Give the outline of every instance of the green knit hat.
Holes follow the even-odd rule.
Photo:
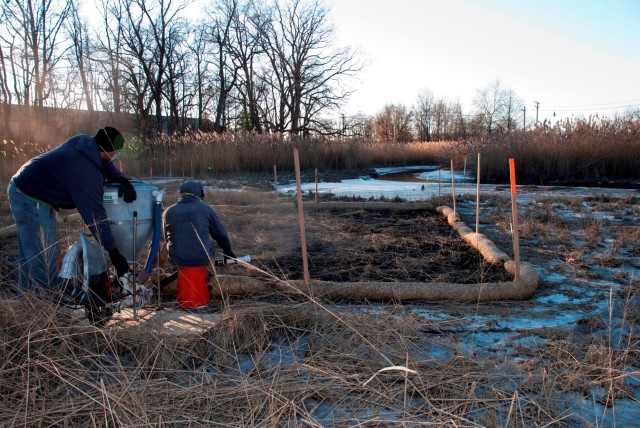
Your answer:
[[[111,152],[121,150],[124,146],[124,138],[120,132],[116,129],[112,127],[107,126],[98,130],[95,137],[98,147],[101,152]]]

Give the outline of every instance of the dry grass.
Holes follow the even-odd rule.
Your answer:
[[[276,173],[291,173],[294,169],[293,149],[297,147],[302,170],[311,170],[317,168],[324,171],[345,170],[364,170],[376,166],[420,164],[437,164],[439,155],[449,143],[378,143],[347,139],[285,139],[273,136],[249,134],[227,135],[200,134],[193,136],[178,136],[150,141],[125,151],[122,164],[124,169],[134,176],[189,176],[202,178],[216,175],[241,172],[273,175],[273,169],[276,165]]]
[[[544,201],[538,203],[533,207],[528,207],[521,215],[520,223],[522,230],[522,237],[532,239],[541,239],[548,243],[556,244],[560,244],[567,241],[571,235],[571,230],[570,223],[560,215],[556,211],[553,204]]]
[[[582,337],[557,334],[534,356],[516,361],[465,357],[454,351],[445,357],[433,357],[426,350],[446,344],[441,335],[425,335],[424,331],[441,331],[446,326],[403,315],[403,308],[393,305],[362,312],[331,308],[319,302],[237,302],[222,312],[222,320],[216,329],[197,337],[173,337],[142,329],[116,330],[77,324],[62,309],[31,297],[24,301],[0,299],[1,370],[0,383],[3,399],[0,408],[0,424],[7,426],[363,426],[501,426],[564,425],[563,420],[573,413],[561,403],[571,390],[588,395],[596,392],[597,400],[613,410],[618,399],[631,398],[627,379],[639,375],[629,368],[638,365],[637,337],[628,336],[613,344],[611,335],[595,341],[585,341]],[[612,305],[626,305],[628,329],[634,329],[638,311],[630,304],[637,289],[619,301],[612,299]],[[612,320],[604,320],[599,326],[610,327]]]
[[[619,300],[614,297],[612,291],[609,303],[609,319],[583,320],[592,329],[605,333],[586,342],[573,338],[554,341],[540,353],[540,358],[549,362],[548,371],[557,375],[554,380],[568,390],[578,390],[585,396],[592,396],[594,400],[608,408],[610,412],[615,412],[615,401],[622,399],[635,399],[633,390],[630,386],[629,380],[639,378],[640,372],[632,367],[638,367],[640,355],[638,351],[638,336],[632,332],[637,326],[637,306],[633,303],[637,296],[638,290],[628,286],[621,291]],[[622,311],[622,325],[616,326],[612,313],[617,310]],[[616,328],[622,328],[622,332],[616,333]]]
[[[473,160],[478,152],[482,154],[481,181],[496,180],[508,183],[509,173],[508,158],[515,158],[519,184],[549,184],[555,181],[566,182],[591,182],[615,180],[632,180],[638,178],[637,160],[640,156],[640,119],[627,117],[607,118],[590,117],[564,120],[551,127],[539,127],[531,130],[492,135],[490,139],[477,139],[455,147],[450,157],[459,159],[463,154]]]
[[[217,302],[222,319],[216,328],[201,336],[175,337],[153,330],[98,328],[76,320],[63,309],[32,296],[21,302],[9,296],[0,297],[0,426],[307,426],[565,426],[606,425],[602,417],[618,411],[618,402],[623,399],[637,404],[637,383],[640,379],[639,280],[633,274],[622,277],[628,285],[609,295],[609,313],[584,319],[578,327],[559,327],[521,332],[523,338],[536,337],[535,345],[513,345],[516,351],[481,354],[475,346],[461,350],[460,344],[475,334],[481,336],[499,324],[501,315],[517,312],[531,304],[438,306],[425,303],[417,307],[444,313],[459,310],[460,318],[435,321],[420,316],[415,307],[375,302],[341,303],[269,294]],[[526,213],[522,249],[526,259],[535,263],[537,251],[576,265],[576,277],[587,277],[597,255],[616,257],[637,251],[636,224],[612,225],[584,212],[584,204],[630,211],[625,221],[637,215],[636,199],[599,198],[553,204],[550,200]],[[297,249],[295,216],[290,203],[257,191],[239,192],[216,189],[207,193],[229,230],[239,254],[259,249],[265,260]],[[486,225],[508,228],[509,198],[488,196],[482,201]],[[484,310],[496,316],[478,331],[469,321]],[[587,240],[581,228],[592,225],[596,250],[585,245]],[[332,222],[335,239],[350,236]],[[178,198],[174,188],[165,195],[167,205]],[[582,397],[596,417],[577,404]],[[329,227],[329,220],[320,216],[317,227]],[[378,229],[373,236],[378,238],[390,232]],[[5,291],[13,285],[4,280],[0,286]],[[382,242],[371,238],[373,246]],[[218,186],[213,180],[204,184]],[[410,247],[405,239],[400,245]]]
[[[509,182],[508,157],[516,158],[519,184],[548,184],[555,181],[568,182],[592,182],[612,180],[632,180],[638,178],[638,170],[635,160],[640,157],[640,120],[627,117],[609,119],[590,117],[560,121],[552,127],[546,126],[524,131],[494,134],[490,137],[457,142],[453,141],[398,143],[365,141],[358,139],[304,139],[252,134],[201,134],[167,137],[146,141],[132,137],[128,138],[121,166],[129,176],[175,176],[204,178],[237,172],[273,175],[274,164],[280,173],[291,173],[293,169],[293,148],[299,149],[302,170],[318,168],[323,171],[340,170],[359,171],[382,166],[415,165],[442,165],[448,168],[450,160],[454,160],[456,169],[461,169],[466,158],[469,170],[474,170],[478,152],[482,155],[481,182],[493,180]],[[0,179],[5,181],[28,159],[55,146],[48,141],[46,146],[27,141],[4,141],[0,149]]]

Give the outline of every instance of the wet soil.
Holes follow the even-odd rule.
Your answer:
[[[459,238],[441,216],[434,211],[389,209],[367,210],[355,207],[344,209],[318,210],[308,214],[306,220],[306,231],[310,276],[315,279],[342,282],[375,281],[402,282],[427,282],[436,281],[462,283],[494,282],[513,280],[503,267],[486,264],[480,254]],[[256,259],[268,269],[277,272],[289,279],[303,279],[301,246],[297,246],[293,251],[266,259]]]

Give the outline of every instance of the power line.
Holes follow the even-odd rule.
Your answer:
[[[602,107],[614,105],[629,104],[635,104],[640,103],[640,99],[634,99],[632,100],[619,101],[611,102],[606,102],[594,103],[592,104],[560,102],[546,101],[546,105],[550,105],[554,107],[563,108],[578,108],[595,107],[602,106]]]
[[[607,110],[620,109],[625,108],[636,107],[640,107],[640,104],[627,104],[629,105],[624,105],[608,107],[601,107],[597,108],[591,107],[576,108],[546,109],[541,109],[540,112],[556,112],[579,111],[588,111]]]

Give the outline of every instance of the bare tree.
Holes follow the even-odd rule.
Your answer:
[[[238,82],[237,87],[242,104],[246,122],[244,129],[261,133],[263,129],[259,106],[260,98],[259,78],[260,55],[264,53],[260,39],[265,22],[264,8],[258,3],[250,0],[238,5],[231,27],[233,42],[229,44],[230,53],[235,57],[235,61],[239,67]]]
[[[337,107],[346,100],[350,93],[344,86],[336,84],[338,80],[348,78],[363,68],[354,51],[347,47],[338,49],[333,48],[333,38],[334,30],[328,21],[327,10],[316,0],[293,0],[287,3],[275,2],[272,9],[271,20],[263,29],[261,41],[271,66],[265,82],[270,86],[272,106],[270,111],[274,113],[270,121],[275,130],[282,132],[286,130],[292,134],[309,134],[320,121],[316,121],[322,112]]]
[[[441,99],[436,101],[433,107],[432,119],[433,129],[433,135],[436,140],[441,140],[447,138],[445,137],[449,120],[449,113],[447,103]]]
[[[195,70],[192,81],[195,86],[195,100],[197,119],[197,128],[203,131],[203,121],[209,110],[209,106],[213,99],[215,94],[214,88],[211,82],[213,78],[210,74],[208,57],[207,53],[208,47],[207,27],[200,23],[192,33],[193,38],[191,43],[188,45],[194,62]]]
[[[415,111],[418,133],[418,139],[421,141],[431,141],[431,136],[433,116],[434,106],[434,96],[431,90],[427,89],[423,89],[418,95],[418,103]]]
[[[524,102],[516,94],[512,89],[507,89],[503,88],[498,80],[477,91],[474,101],[474,105],[477,109],[477,113],[481,116],[484,124],[485,131],[489,135],[497,129],[509,131],[517,128],[520,120]]]
[[[12,97],[11,90],[9,84],[7,69],[7,61],[8,59],[5,55],[4,50],[2,44],[0,44],[0,97],[0,103],[11,103]]]
[[[185,44],[189,32],[186,27],[175,26],[171,31],[168,38],[167,49],[167,57],[166,88],[164,92],[164,97],[167,105],[166,109],[169,114],[169,118],[167,126],[167,130],[169,134],[179,131],[182,134],[185,130],[185,126],[184,119],[190,109],[191,103],[193,96],[192,88],[187,86],[188,69],[190,68],[190,50],[186,49]]]
[[[463,113],[462,107],[459,101],[457,101],[452,104],[451,108],[452,118],[452,128],[451,135],[447,138],[456,139],[462,139],[467,138],[468,132],[468,127],[467,122]]]
[[[12,131],[10,125],[9,119],[11,115],[12,94],[9,82],[9,77],[10,75],[7,70],[8,59],[5,55],[5,52],[1,43],[0,44],[0,118],[1,122],[0,129],[0,135],[4,136],[8,141],[13,139]]]
[[[67,46],[63,45],[62,34],[63,25],[68,16],[73,0],[2,0],[2,24],[5,30],[0,32],[2,36],[2,42],[10,47],[7,59],[11,62],[12,74],[14,81],[14,93],[19,104],[30,105],[42,107],[52,92],[51,81],[51,75],[56,65],[60,61]]]
[[[412,140],[412,132],[411,123],[412,115],[404,105],[387,104],[375,118],[375,133],[377,141],[390,142],[408,142]]]
[[[93,20],[84,23],[76,1],[71,0],[0,0],[0,95],[4,111],[12,104],[85,108],[91,112],[100,110],[138,115],[140,131],[162,131],[167,122],[169,130],[183,130],[179,122],[188,114],[197,114],[199,125],[210,113],[218,133],[235,123],[236,128],[258,132],[271,131],[306,136],[325,133],[345,133],[345,124],[339,130],[326,115],[339,109],[351,93],[348,80],[364,66],[352,49],[334,45],[335,31],[328,18],[328,13],[321,0],[216,0],[213,19],[208,22],[207,33],[190,31],[182,13],[192,0],[93,0],[101,22],[92,27]],[[373,126],[367,125],[367,134]]]
[[[227,119],[225,115],[230,94],[235,88],[236,83],[240,67],[235,60],[237,58],[232,54],[233,50],[232,45],[234,42],[233,38],[232,26],[236,20],[238,4],[237,0],[221,0],[215,8],[208,13],[211,18],[211,26],[209,32],[209,36],[215,48],[215,60],[217,73],[218,93],[218,98],[215,111],[214,126],[214,131],[218,133],[224,132],[227,128]]]
[[[96,31],[96,55],[95,62],[96,72],[102,76],[102,84],[97,83],[96,93],[99,99],[100,107],[108,111],[112,111],[117,114],[125,111],[124,100],[125,95],[123,71],[125,62],[123,56],[123,40],[124,20],[126,5],[123,0],[97,0],[101,20],[100,29]]]
[[[93,95],[91,89],[92,72],[93,64],[89,56],[90,48],[90,43],[87,24],[80,18],[77,5],[72,4],[70,10],[70,18],[67,31],[73,43],[73,57],[71,63],[77,66],[77,71],[81,80],[82,91],[86,107],[90,113],[94,113]]]
[[[511,89],[507,89],[502,91],[501,97],[502,101],[502,108],[499,120],[501,126],[508,131],[516,129],[522,117],[522,113],[524,105],[524,101],[516,95],[515,91]]]
[[[482,116],[486,132],[490,136],[494,128],[495,122],[501,113],[503,108],[503,93],[500,82],[497,80],[483,88],[476,91],[476,95],[473,101],[474,106],[478,109],[478,113]]]
[[[163,92],[167,83],[168,54],[171,35],[175,29],[180,27],[180,13],[186,6],[186,1],[161,0],[157,1],[145,0],[132,0],[124,10],[123,30],[123,40],[127,57],[126,69],[128,73],[127,82],[131,89],[132,101],[137,113],[142,115],[143,121],[154,108],[156,131],[162,131],[163,99]]]

